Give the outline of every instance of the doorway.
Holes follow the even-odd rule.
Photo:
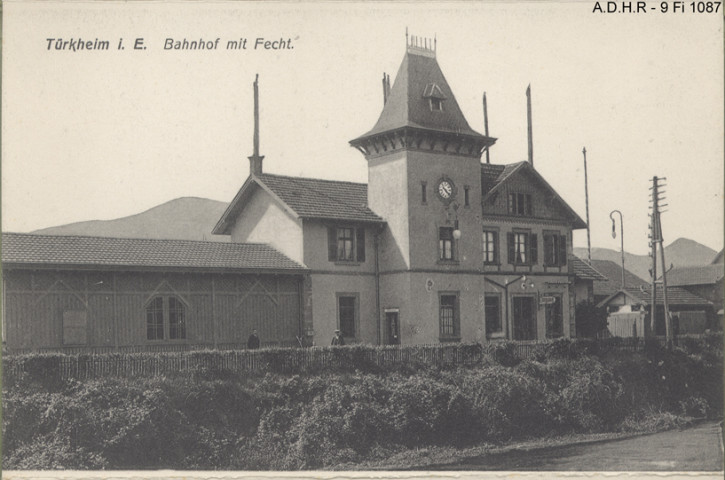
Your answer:
[[[523,296],[516,296],[512,298],[513,308],[513,340],[536,340],[536,311],[533,297]]]
[[[400,343],[399,310],[395,309],[385,310],[386,338],[386,344],[391,345],[399,345]]]

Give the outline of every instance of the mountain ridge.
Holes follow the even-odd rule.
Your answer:
[[[230,237],[225,235],[212,235],[211,231],[226,209],[228,203],[209,199],[189,196],[173,199],[139,213],[111,220],[93,220],[78,222],[35,230],[30,233],[53,235],[76,235],[110,237],[169,239],[226,242],[230,241]],[[666,262],[676,267],[706,265],[717,255],[716,251],[691,239],[678,238],[665,247]],[[625,251],[625,268],[638,276],[646,279],[650,278],[649,270],[651,262],[649,256],[632,254]],[[592,258],[596,260],[609,260],[621,264],[621,253],[617,250],[595,247],[592,250]],[[575,254],[583,259],[587,258],[587,248],[573,248]],[[658,273],[661,274],[661,266],[658,264]]]

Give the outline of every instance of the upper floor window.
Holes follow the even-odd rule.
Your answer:
[[[519,193],[509,193],[508,198],[508,213],[514,215],[523,215],[532,216],[532,198],[531,194]]]
[[[439,260],[448,261],[452,261],[456,260],[455,249],[455,240],[453,235],[454,227],[439,227]]]
[[[513,232],[507,234],[508,263],[516,265],[533,265],[537,263],[538,251],[538,243],[537,235],[526,232]]]
[[[464,186],[464,206],[468,207],[469,205],[470,207],[470,187],[468,186]]]
[[[147,337],[148,340],[162,340],[166,338],[173,340],[186,339],[186,324],[185,313],[186,307],[177,297],[171,296],[156,296],[146,305]]]
[[[441,293],[439,297],[439,316],[440,338],[443,340],[456,340],[460,335],[460,328],[458,296],[457,293]]]
[[[544,259],[544,266],[562,266],[566,265],[567,257],[567,235],[561,235],[557,232],[544,232],[543,237]]]
[[[365,232],[363,227],[328,227],[328,261],[354,262],[365,262]]]
[[[496,231],[484,230],[482,235],[483,243],[483,260],[484,264],[498,264],[499,262],[498,232]]]
[[[427,183],[425,182],[421,182],[421,202],[424,204],[428,203],[427,202]]]

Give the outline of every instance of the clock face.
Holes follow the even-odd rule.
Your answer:
[[[438,187],[438,193],[443,199],[447,199],[451,198],[453,191],[453,187],[450,181],[446,180],[441,180]]]

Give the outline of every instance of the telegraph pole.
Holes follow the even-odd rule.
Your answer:
[[[650,234],[652,246],[652,305],[651,326],[652,331],[655,332],[655,321],[654,321],[656,309],[656,267],[657,261],[656,257],[657,249],[657,244],[659,244],[660,255],[663,272],[662,287],[663,285],[663,309],[666,332],[666,344],[668,349],[672,349],[672,337],[673,331],[669,310],[667,295],[666,268],[663,240],[661,225],[661,208],[667,206],[667,204],[660,204],[660,201],[665,199],[664,195],[665,191],[659,188],[667,185],[661,182],[667,178],[652,177],[652,187],[650,187],[652,194],[651,234]]]
[[[591,265],[591,252],[590,231],[589,208],[588,185],[587,170],[586,149],[584,146],[582,151],[583,155],[584,165],[585,189],[585,194],[586,216],[587,244],[588,260]]]

